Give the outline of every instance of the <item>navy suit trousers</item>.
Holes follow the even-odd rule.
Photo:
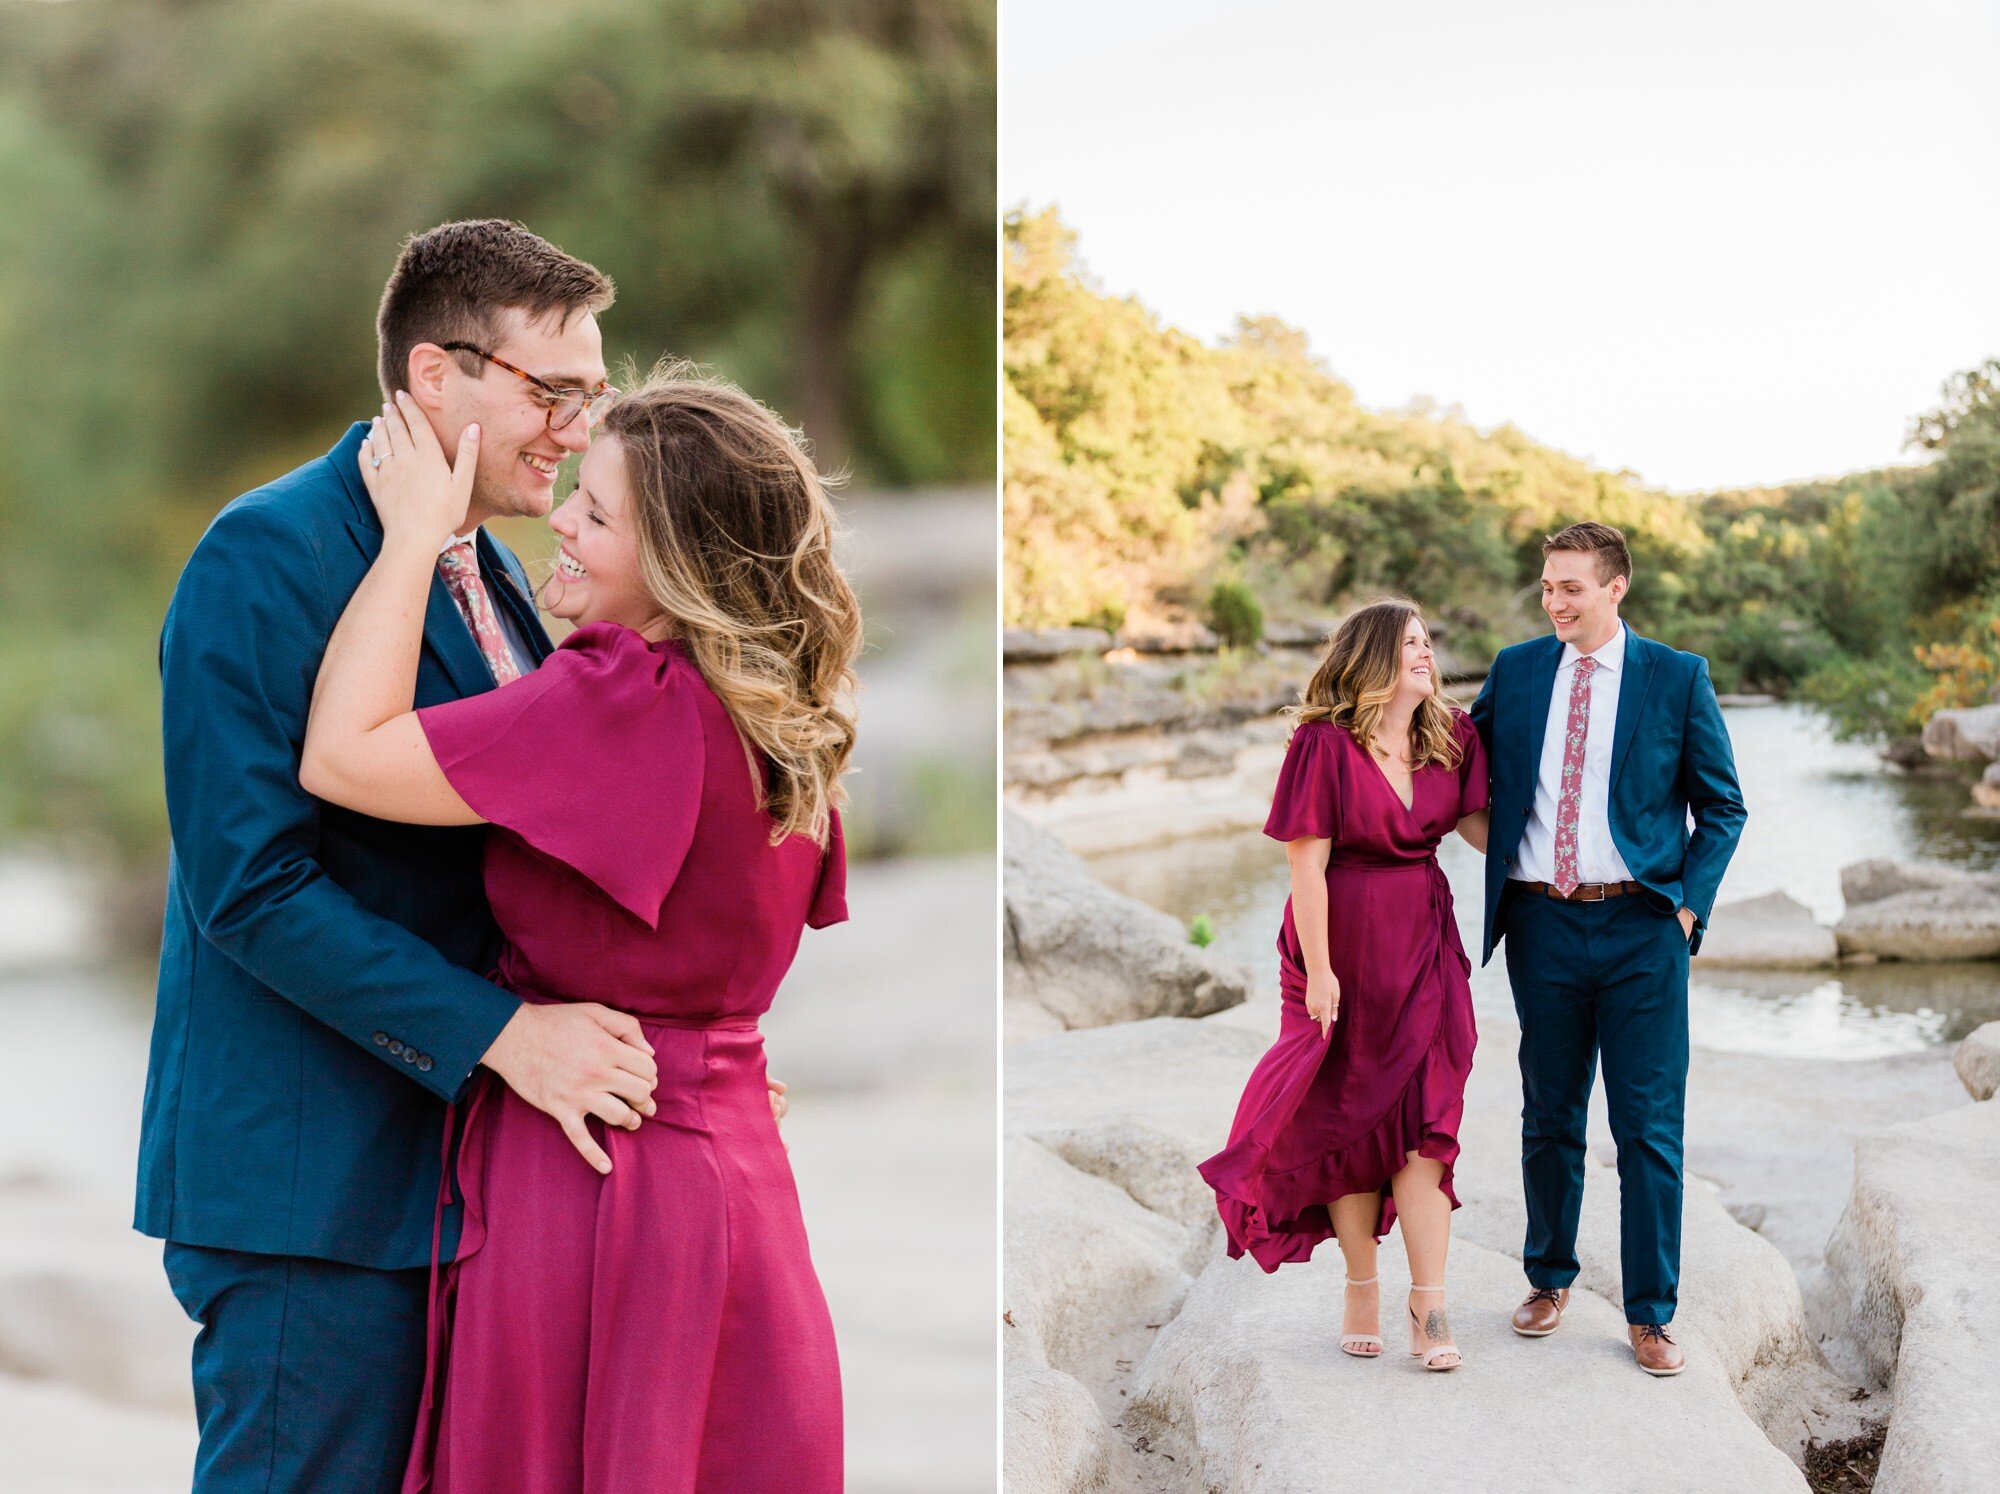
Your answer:
[[[1524,1262],[1530,1284],[1539,1287],[1568,1287],[1579,1273],[1576,1239],[1584,1187],[1588,1104],[1600,1056],[1620,1183],[1621,1271],[1628,1323],[1671,1323],[1677,1299],[1683,1190],[1683,1128],[1688,1060],[1688,944],[1678,919],[1632,894],[1593,903],[1571,903],[1509,888],[1504,912],[1506,962],[1521,1030],[1519,1058],[1523,1081],[1523,1170],[1527,1215]]]
[[[186,1313],[201,1326],[193,1350],[193,1377],[200,1436],[192,1494],[398,1494],[412,1440],[425,1366],[428,1269],[381,1270],[322,1260],[169,1244],[163,1254],[169,1282]]]

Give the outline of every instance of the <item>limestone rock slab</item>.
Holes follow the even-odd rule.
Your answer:
[[[1970,1104],[1938,1116],[1899,1125],[1856,1146],[1854,1193],[1827,1249],[1829,1284],[1846,1295],[1850,1340],[1874,1374],[1890,1381],[1893,1408],[1875,1489],[1880,1494],[1966,1494],[2000,1488],[2000,1401],[1993,1368],[2000,1362],[2000,1105]]]
[[[1006,1133],[1031,1138],[1080,1170],[1114,1183],[1142,1205],[1205,1237],[1217,1220],[1214,1195],[1195,1168],[1222,1145],[1248,1074],[1269,1043],[1252,1032],[1207,1022],[1165,1018],[1081,1032],[1014,1050],[1008,1057]]]
[[[1408,1282],[1396,1250],[1382,1253],[1385,1354],[1373,1362],[1348,1358],[1335,1348],[1342,1270],[1337,1253],[1266,1276],[1249,1260],[1215,1259],[1137,1372],[1128,1424],[1146,1423],[1156,1441],[1192,1463],[1202,1486],[1245,1494],[1285,1494],[1331,1486],[1330,1469],[1362,1470],[1371,1489],[1645,1489],[1800,1494],[1804,1476],[1741,1412],[1723,1359],[1691,1333],[1689,1369],[1675,1380],[1653,1381],[1633,1366],[1619,1311],[1591,1292],[1578,1293],[1557,1336],[1529,1341],[1510,1332],[1505,1313],[1480,1304],[1510,1302],[1520,1295],[1519,1262],[1469,1242],[1453,1242],[1451,1321],[1465,1364],[1449,1374],[1426,1373],[1407,1353],[1407,1332],[1399,1321]]]
[[[1100,629],[1077,627],[1038,629],[1008,629],[1003,632],[1003,658],[1005,663],[1048,661],[1079,653],[1102,653],[1112,646],[1111,633]]]

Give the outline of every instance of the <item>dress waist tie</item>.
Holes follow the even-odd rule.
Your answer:
[[[426,1351],[423,1387],[415,1433],[415,1449],[409,1467],[423,1475],[405,1483],[402,1494],[424,1494],[430,1487],[429,1471],[435,1466],[435,1441],[448,1363],[456,1265],[476,1252],[484,1241],[485,1219],[480,1187],[463,1187],[463,1179],[480,1179],[484,1163],[484,1130],[476,1122],[503,1082],[490,1069],[475,1069],[464,1104],[448,1104],[444,1118],[439,1184],[435,1202],[426,1301]],[[646,1028],[695,1031],[758,1031],[756,1016],[726,1016],[718,1018],[660,1017],[625,1012]],[[442,1220],[455,1192],[463,1208],[455,1261],[441,1261]],[[515,991],[522,1000],[538,1005],[564,1004],[561,1000],[530,991]]]

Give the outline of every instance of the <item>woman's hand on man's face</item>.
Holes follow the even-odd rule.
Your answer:
[[[360,452],[359,471],[387,537],[418,537],[435,546],[465,525],[481,434],[477,425],[468,426],[459,438],[456,464],[448,462],[431,425],[405,392],[399,391],[372,422]]]

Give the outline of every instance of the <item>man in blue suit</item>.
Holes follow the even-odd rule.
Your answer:
[[[168,1279],[199,1331],[193,1369],[201,1436],[195,1490],[394,1494],[410,1444],[425,1362],[426,1297],[447,1112],[480,1063],[591,1145],[584,1117],[632,1127],[651,1109],[655,1067],[636,1021],[605,1006],[529,1006],[485,979],[497,941],[480,874],[484,829],[395,826],[323,804],[301,790],[296,770],[317,668],[332,628],[383,540],[356,466],[366,425],[355,424],[326,455],[228,504],[204,535],[180,578],[162,633],[163,735],[172,857],[141,1141],[136,1227],[164,1240]],[[441,552],[415,697],[420,707],[480,692],[535,667],[550,650],[519,561],[480,527],[487,518],[547,514],[559,461],[584,447],[606,378],[596,315],[613,301],[608,279],[515,224],[449,223],[407,243],[380,304],[378,373],[384,394],[408,389],[451,454],[467,424],[484,432],[467,529]],[[483,647],[469,618],[485,606],[500,623]],[[457,1210],[443,1210],[442,1258],[455,1251]]]
[[[1555,1331],[1579,1269],[1575,1245],[1584,1184],[1588,1102],[1600,1056],[1620,1179],[1622,1280],[1628,1331],[1637,1362],[1650,1375],[1677,1375],[1686,1361],[1670,1330],[1676,1306],[1683,1185],[1683,1120],[1688,1059],[1687,962],[1696,950],[1746,817],[1726,728],[1703,659],[1640,637],[1624,626],[1617,610],[1630,585],[1631,559],[1621,532],[1589,521],[1568,527],[1545,541],[1542,599],[1556,634],[1501,651],[1471,712],[1489,756],[1492,789],[1482,964],[1505,936],[1507,968],[1520,1022],[1528,1296],[1513,1317],[1516,1332],[1535,1338]]]

